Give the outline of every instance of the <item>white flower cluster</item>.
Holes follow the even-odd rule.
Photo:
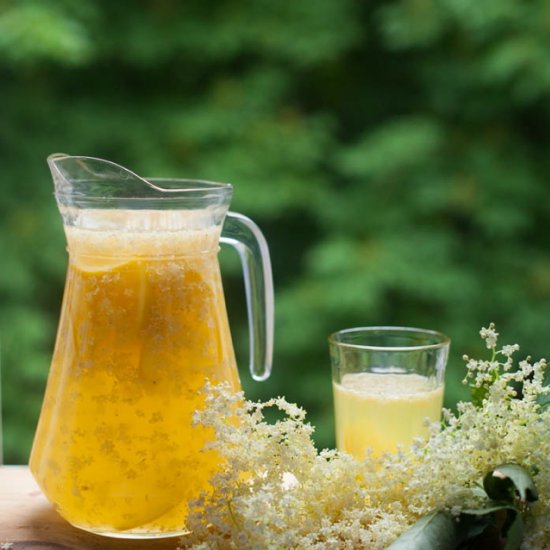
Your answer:
[[[304,422],[305,411],[281,398],[262,403],[245,402],[242,395],[233,395],[223,386],[208,387],[206,408],[196,414],[196,422],[213,427],[216,437],[211,446],[217,449],[225,466],[212,480],[213,491],[194,504],[188,522],[192,534],[182,539],[181,548],[219,548],[260,549],[300,548],[323,549],[383,549],[421,516],[437,508],[446,508],[457,514],[461,508],[482,503],[485,497],[479,487],[480,481],[489,470],[505,462],[517,463],[531,470],[541,498],[531,508],[527,521],[527,535],[522,548],[529,550],[550,548],[550,408],[540,405],[550,388],[544,386],[546,362],[525,360],[514,371],[512,357],[518,346],[508,346],[496,351],[497,334],[492,325],[480,333],[493,353],[491,361],[477,361],[467,358],[468,379],[475,390],[482,390],[479,407],[472,403],[459,403],[457,416],[445,410],[445,427],[433,426],[429,442],[418,440],[411,448],[377,459],[369,458],[361,462],[344,453],[332,450],[318,453],[311,438],[313,428]],[[264,410],[273,406],[284,413],[284,418],[274,423],[265,422]]]

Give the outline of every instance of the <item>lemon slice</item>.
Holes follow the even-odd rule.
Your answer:
[[[73,267],[83,272],[94,273],[114,271],[132,262],[133,260],[126,258],[119,258],[114,256],[110,257],[106,256],[105,257],[97,256],[81,256],[75,255],[71,260]]]

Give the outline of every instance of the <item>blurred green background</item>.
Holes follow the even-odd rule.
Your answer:
[[[505,342],[521,342],[522,354],[549,355],[550,315],[550,183],[550,5],[547,1],[495,0],[400,0],[394,1],[316,0],[177,1],[3,0],[0,4],[0,315],[5,462],[27,461],[51,357],[64,280],[66,258],[64,239],[45,159],[50,152],[62,152],[107,158],[147,176],[184,177],[230,181],[236,186],[232,208],[253,217],[263,229],[271,248],[276,288],[276,353],[273,379],[263,384],[252,383],[241,368],[247,393],[251,399],[281,394],[307,408],[320,447],[333,446],[331,390],[326,335],[347,326],[396,324],[434,328],[448,333],[454,339],[447,381],[447,405],[464,396],[462,353],[484,353],[477,330],[495,320]],[[226,250],[221,257],[234,340],[241,365],[247,364],[247,338],[243,290],[238,261]]]

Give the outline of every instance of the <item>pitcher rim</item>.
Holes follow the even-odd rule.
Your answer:
[[[112,161],[93,156],[75,155],[60,153],[54,153],[47,157],[48,164],[55,169],[56,173],[64,181],[71,183],[55,163],[59,160],[70,159],[88,161],[98,161],[117,168],[121,168],[134,178],[143,182],[143,184],[159,192],[157,197],[124,196],[115,199],[127,201],[147,201],[159,199],[164,200],[180,200],[191,196],[206,198],[209,192],[216,194],[216,192],[223,194],[232,192],[233,187],[231,183],[197,178],[162,177],[142,177],[131,170]],[[92,202],[112,200],[116,197],[97,195],[87,195],[85,199]],[[60,199],[74,196],[73,192],[66,192],[56,188],[53,194]],[[91,179],[79,179],[81,183],[95,181]],[[161,185],[168,183],[178,185],[168,187]]]

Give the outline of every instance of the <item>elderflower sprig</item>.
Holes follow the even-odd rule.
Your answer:
[[[525,513],[526,530],[521,549],[526,550],[550,548],[550,408],[540,405],[550,390],[544,383],[547,364],[544,359],[533,363],[529,357],[514,368],[513,355],[520,349],[515,344],[497,349],[498,334],[492,324],[480,333],[492,355],[489,360],[467,359],[467,382],[478,392],[474,402],[459,402],[456,414],[446,410],[444,427],[433,425],[429,441],[417,440],[410,448],[380,457],[357,461],[347,454],[334,450],[317,451],[312,440],[313,427],[306,423],[304,410],[280,397],[260,404],[245,401],[242,393],[233,394],[226,385],[206,387],[205,409],[196,413],[196,422],[212,428],[215,437],[209,446],[219,452],[221,468],[212,480],[212,491],[191,505],[188,526],[192,533],[181,540],[181,548],[233,548],[252,549],[309,548],[320,550],[367,548],[371,550],[384,550],[407,529],[433,510],[446,511],[455,517],[470,510],[488,506],[487,495],[481,488],[482,479],[503,465],[516,465],[531,474],[540,498]],[[284,419],[271,424],[266,421],[264,413],[269,406],[284,412]]]
[[[476,406],[481,406],[489,391],[490,387],[494,384],[496,380],[501,379],[505,373],[509,372],[513,365],[513,354],[520,349],[517,344],[509,345],[505,345],[501,350],[497,350],[497,343],[499,334],[495,331],[495,326],[492,322],[488,328],[483,327],[480,331],[480,335],[486,344],[486,347],[492,351],[492,357],[488,360],[481,360],[471,359],[466,355],[462,356],[466,363],[467,374],[463,382],[471,387],[472,401]],[[512,398],[516,396],[514,388],[508,385],[510,377],[505,375],[500,386],[507,398]],[[505,360],[498,360],[501,356]]]

